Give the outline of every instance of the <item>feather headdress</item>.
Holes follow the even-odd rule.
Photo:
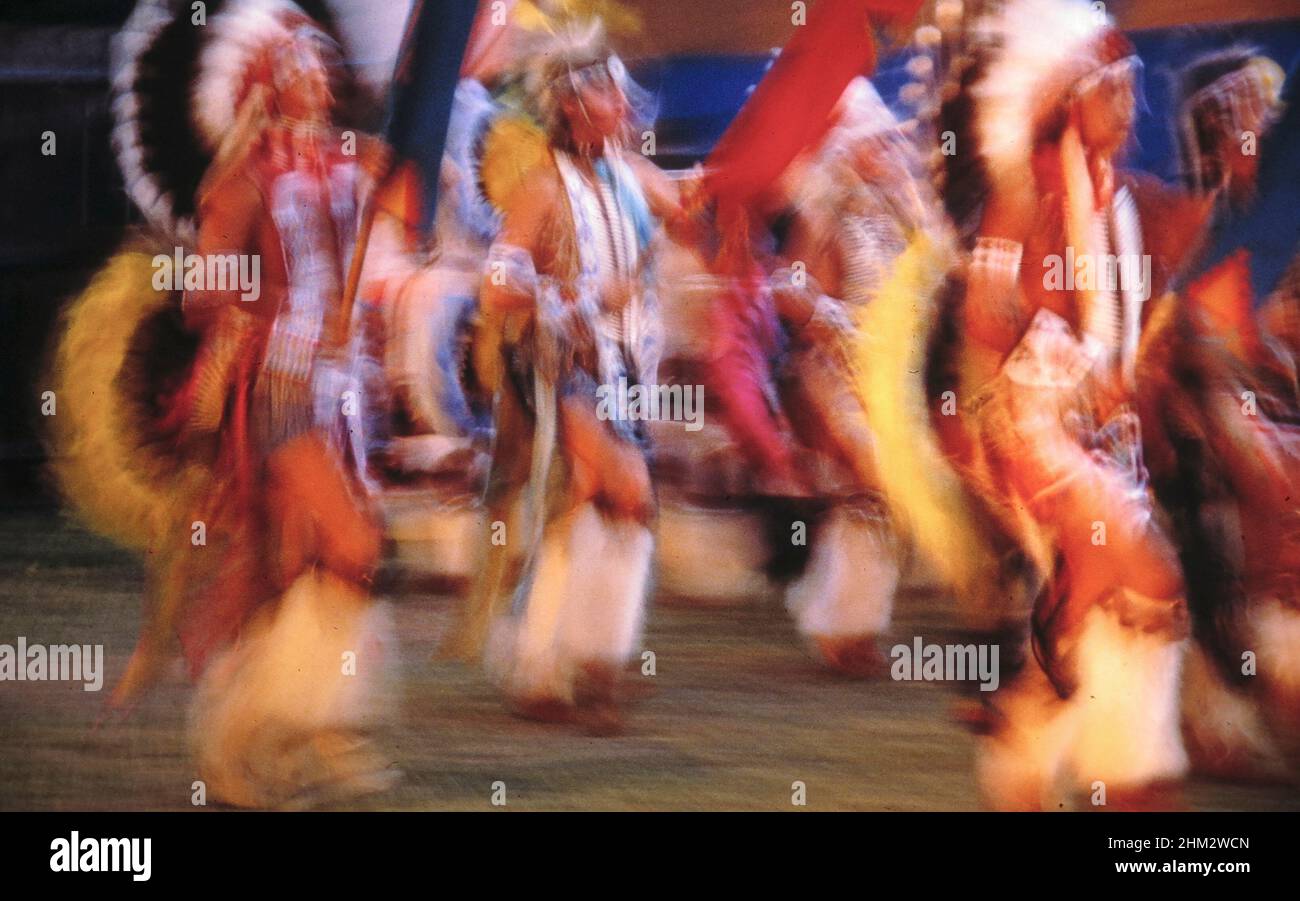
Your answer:
[[[976,24],[977,41],[992,49],[991,62],[971,89],[975,110],[975,132],[986,174],[997,188],[1014,192],[1031,191],[1030,167],[1033,149],[1048,118],[1093,79],[1101,76],[1111,65],[1126,66],[1135,61],[1132,45],[1121,35],[1110,18],[1097,5],[1081,0],[1011,0],[996,13]]]
[[[1212,189],[1224,176],[1222,162],[1214,158],[1216,140],[1226,133],[1235,143],[1245,131],[1261,135],[1275,123],[1283,110],[1282,93],[1286,74],[1275,61],[1249,48],[1235,47],[1210,53],[1196,59],[1181,72],[1176,87],[1179,99],[1179,143],[1183,153],[1187,177],[1194,190],[1201,191]]]
[[[112,141],[128,194],[152,227],[174,241],[192,242],[197,189],[223,142],[231,139],[241,104],[251,96],[250,87],[260,78],[271,76],[267,49],[306,31],[332,43],[334,17],[326,0],[211,0],[201,16],[184,0],[141,0],[111,45],[110,77],[114,122]]]

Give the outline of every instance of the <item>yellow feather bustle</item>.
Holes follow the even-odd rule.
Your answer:
[[[132,550],[151,551],[173,526],[172,520],[210,481],[211,472],[204,466],[151,459],[135,432],[138,427],[119,393],[119,378],[140,324],[172,301],[168,292],[153,289],[153,255],[132,250],[116,254],[64,312],[64,330],[55,351],[50,381],[57,399],[57,414],[50,418],[49,446],[52,471],[68,504],[87,527]]]
[[[956,253],[943,241],[917,231],[873,301],[859,314],[857,356],[858,387],[876,438],[877,461],[885,494],[897,527],[912,538],[921,554],[944,582],[959,592],[971,591],[987,578],[995,559],[991,546],[982,536],[962,480],[941,449],[931,424],[925,386],[926,348],[937,314],[938,297]]]

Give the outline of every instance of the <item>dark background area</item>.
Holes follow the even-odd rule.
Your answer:
[[[133,217],[109,143],[111,122],[107,89],[108,41],[134,5],[124,0],[80,2],[50,0],[37,4],[13,4],[0,13],[0,349],[0,502],[34,503],[48,497],[39,469],[43,460],[39,427],[40,375],[62,301],[78,289],[118,242]],[[56,155],[43,156],[41,134],[55,132]]]

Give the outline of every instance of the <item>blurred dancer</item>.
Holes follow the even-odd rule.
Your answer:
[[[1161,301],[1151,315],[1141,383],[1148,458],[1157,495],[1169,511],[1181,548],[1196,647],[1189,659],[1184,694],[1185,729],[1194,765],[1202,771],[1237,777],[1277,776],[1300,761],[1300,631],[1294,605],[1298,523],[1294,499],[1300,466],[1299,415],[1288,321],[1293,318],[1293,282],[1285,276],[1275,295],[1257,312],[1251,287],[1249,253],[1238,251]],[[1203,230],[1230,238],[1255,194],[1260,152],[1282,109],[1283,73],[1276,63],[1243,47],[1200,56],[1179,73],[1179,131],[1189,195],[1203,202]]]
[[[390,640],[384,612],[371,603],[368,586],[379,558],[381,533],[355,468],[345,463],[352,410],[347,376],[355,348],[342,296],[356,231],[359,200],[385,155],[381,146],[362,140],[357,154],[331,123],[331,71],[338,51],[330,38],[295,6],[278,0],[243,0],[227,6],[202,29],[202,51],[192,94],[199,136],[214,158],[198,190],[192,258],[257,261],[253,285],[186,281],[179,334],[150,326],[133,340],[133,354],[174,353],[159,337],[197,346],[192,364],[161,380],[156,370],[136,374],[153,400],[148,439],[202,470],[152,521],[148,549],[157,561],[156,588],[138,649],[113,699],[124,706],[153,678],[177,641],[198,687],[190,725],[200,775],[213,799],[240,806],[294,805],[380,788],[392,781],[365,735],[382,712],[377,692]],[[157,365],[126,360],[126,368]]]
[[[343,465],[347,432],[340,370],[324,355],[349,353],[342,294],[351,257],[359,199],[369,180],[356,155],[345,155],[343,136],[330,125],[329,38],[291,9],[261,31],[238,67],[209,74],[197,91],[230,90],[237,101],[222,138],[213,166],[199,193],[197,254],[238,252],[264,260],[261,298],[247,303],[228,291],[187,292],[184,303],[187,322],[204,336],[193,376],[179,398],[188,433],[218,430],[219,473],[229,476],[227,490],[215,496],[208,531],[229,540],[215,577],[178,626],[191,671],[203,673],[194,724],[201,769],[216,796],[243,805],[278,803],[305,778],[341,782],[344,788],[369,788],[376,763],[356,732],[376,712],[364,708],[363,688],[381,674],[387,638],[377,630],[366,587],[379,559],[380,531],[363,491]],[[368,145],[360,156],[379,169],[381,149]],[[343,663],[350,652],[357,658],[355,682]]]
[[[1194,765],[1201,771],[1233,777],[1276,777],[1300,764],[1300,619],[1295,610],[1295,574],[1300,564],[1300,514],[1294,501],[1300,488],[1300,414],[1289,386],[1272,371],[1263,331],[1253,312],[1247,259],[1239,254],[1188,286],[1154,313],[1141,366],[1144,420],[1153,485],[1177,536],[1188,584],[1188,601],[1196,643],[1188,662],[1184,693],[1184,727]]]
[[[812,263],[798,258],[773,280],[768,273],[781,265],[772,256],[791,219],[802,225],[805,244],[797,252],[818,257],[818,268],[832,256],[811,245],[840,231],[808,208],[782,216],[781,176],[800,172],[799,160],[818,151],[836,124],[839,105],[843,139],[860,111],[844,92],[855,78],[874,69],[877,59],[876,28],[910,22],[920,4],[904,1],[879,3],[833,2],[819,5],[806,28],[797,29],[707,159],[702,183],[716,205],[717,246],[708,263],[718,289],[709,306],[708,393],[729,434],[755,474],[778,538],[768,575],[788,576],[801,555],[788,549],[799,544],[779,523],[786,512],[797,510],[788,522],[794,533],[825,505],[822,498],[842,490],[867,498],[875,489],[873,446],[849,378],[853,368],[842,358],[847,335],[853,331],[840,298],[826,296],[807,273]],[[868,502],[851,518],[841,504],[829,517],[820,542],[815,535],[809,565],[788,596],[799,623],[832,665],[861,675],[879,670],[873,635],[885,624],[897,574],[890,549],[881,546],[879,505]],[[810,447],[831,463],[841,483],[832,490],[805,461]],[[856,271],[835,288],[842,290],[857,279],[864,249],[867,268],[886,261],[863,246],[850,252]],[[820,174],[846,174],[829,149]],[[874,180],[856,173],[833,191]]]
[[[887,667],[875,641],[888,626],[899,575],[896,543],[880,491],[872,431],[858,390],[856,334],[862,315],[922,215],[909,142],[869,81],[858,77],[847,89],[838,107],[838,122],[801,174],[782,256],[792,262],[772,275],[773,295],[790,339],[778,380],[783,407],[799,440],[831,461],[836,483],[817,486],[832,507],[812,537],[811,557],[804,573],[790,586],[788,600],[801,629],[834,668],[855,675],[878,675]]]
[[[1277,121],[1282,111],[1281,93],[1286,74],[1275,61],[1250,47],[1236,47],[1201,55],[1179,73],[1178,96],[1178,135],[1188,187],[1197,194],[1215,194],[1240,206],[1256,192],[1259,161],[1258,144]]]
[[[598,387],[655,383],[660,341],[659,321],[646,251],[659,219],[679,220],[675,189],[653,165],[624,149],[629,119],[623,66],[605,47],[600,25],[565,24],[531,59],[525,81],[531,105],[550,143],[546,156],[524,178],[510,200],[484,276],[482,293],[487,349],[500,349],[483,361],[484,381],[495,393],[495,447],[488,502],[495,509],[527,484],[527,516],[514,519],[506,541],[526,543],[527,566],[516,592],[516,614],[498,630],[489,661],[502,678],[513,709],[522,716],[548,720],[580,718],[590,731],[602,733],[619,730],[618,684],[621,671],[637,648],[648,587],[654,506],[641,423],[597,417]],[[489,602],[501,573],[487,572],[490,591],[475,602]]]
[[[950,212],[973,200],[974,246],[966,266],[961,326],[964,351],[959,395],[970,436],[966,470],[1049,580],[1032,613],[1032,661],[993,696],[990,734],[982,740],[977,772],[988,803],[998,808],[1040,808],[1061,795],[1086,792],[1113,808],[1165,805],[1186,767],[1178,720],[1178,686],[1188,627],[1178,555],[1155,517],[1141,454],[1140,427],[1132,405],[1143,295],[1140,267],[1123,270],[1118,281],[1056,282],[1049,268],[1079,258],[1097,267],[1108,254],[1135,267],[1143,255],[1136,203],[1116,177],[1116,161],[1133,125],[1137,61],[1127,40],[1088,4],[1071,0],[1014,0],[973,25],[973,57],[963,64],[960,89],[947,99],[945,111],[979,154],[953,161],[945,187]]]

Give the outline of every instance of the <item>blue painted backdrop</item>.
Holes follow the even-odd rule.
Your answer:
[[[1255,46],[1279,62],[1290,75],[1286,91],[1289,102],[1284,119],[1261,146],[1261,193],[1253,207],[1224,225],[1204,263],[1210,265],[1240,245],[1252,249],[1253,277],[1258,298],[1269,292],[1300,244],[1300,18],[1283,22],[1137,32],[1130,35],[1144,63],[1142,107],[1131,157],[1132,163],[1166,179],[1176,179],[1178,163],[1173,134],[1171,73],[1181,64],[1204,51],[1240,43]],[[659,97],[658,152],[664,161],[683,165],[702,158],[719,138],[769,64],[768,56],[684,56],[638,65],[635,76]],[[899,88],[909,79],[903,69],[905,54],[885,58],[873,82],[884,98],[904,117],[911,113],[896,101]]]

